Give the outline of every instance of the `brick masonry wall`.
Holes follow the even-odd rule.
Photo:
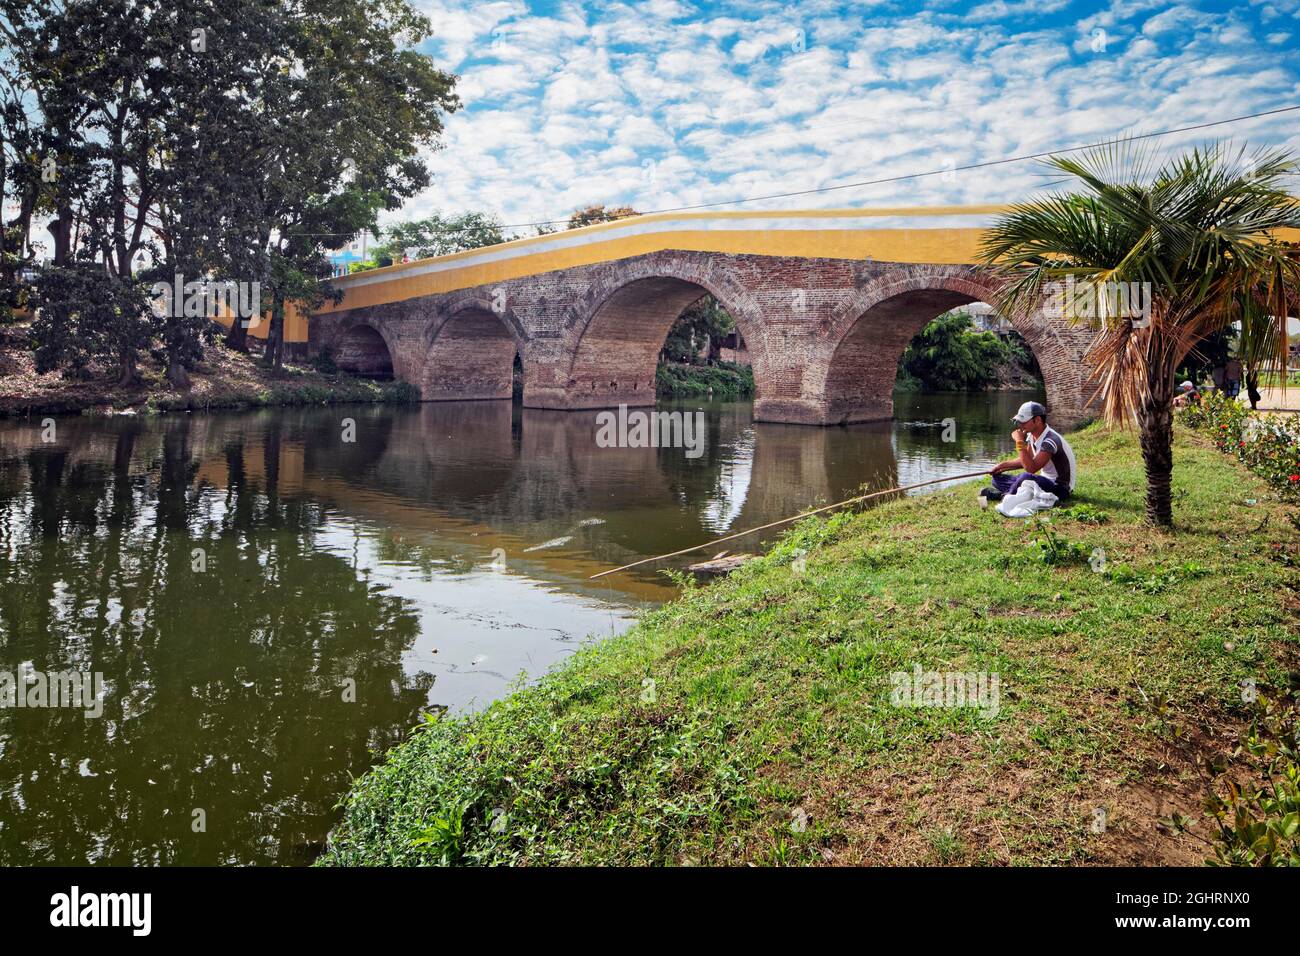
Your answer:
[[[341,336],[333,353],[334,360],[339,368],[357,375],[373,377],[389,377],[394,373],[388,348],[381,334],[369,326],[357,325]]]
[[[311,352],[337,348],[358,325],[376,329],[390,351],[395,376],[419,386],[426,400],[508,397],[513,356],[518,352],[524,368],[524,405],[536,408],[570,409],[654,403],[654,364],[670,325],[685,307],[706,292],[713,294],[735,319],[746,342],[756,381],[755,417],[761,421],[830,424],[891,418],[897,362],[908,341],[935,315],[967,302],[994,298],[991,279],[974,267],[668,251],[543,274],[483,287],[312,317],[309,340]],[[1053,421],[1066,428],[1094,414],[1084,362],[1090,331],[1044,320],[1017,326],[1042,365]]]

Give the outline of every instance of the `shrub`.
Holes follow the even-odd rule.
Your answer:
[[[1236,763],[1248,771],[1251,782],[1242,784],[1226,775],[1220,790],[1206,799],[1205,809],[1219,825],[1210,838],[1215,857],[1207,863],[1222,866],[1300,866],[1300,693],[1293,691],[1273,701],[1261,695],[1255,705],[1249,729],[1242,734],[1229,762],[1215,770],[1226,770]]]
[[[1037,561],[1050,566],[1064,566],[1087,563],[1091,552],[1087,545],[1077,542],[1073,542],[1058,534],[1044,521],[1034,518],[1035,535],[1028,546],[1032,555]]]
[[[752,395],[754,391],[754,381],[752,368],[733,363],[719,362],[710,366],[660,365],[656,372],[656,394],[661,397],[707,397],[712,389],[713,398],[726,399],[737,399]]]
[[[421,397],[419,388],[412,384],[404,382],[398,382],[385,385],[384,390],[387,401],[400,404],[407,404],[419,402]]]
[[[1182,424],[1208,434],[1218,449],[1235,457],[1281,492],[1284,498],[1293,500],[1300,499],[1300,434],[1281,417],[1254,414],[1240,403],[1217,392],[1211,392],[1180,410],[1177,417]]]

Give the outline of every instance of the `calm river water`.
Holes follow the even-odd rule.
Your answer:
[[[1031,394],[898,396],[896,422],[835,429],[752,423],[750,405],[682,403],[661,408],[704,412],[707,446],[692,460],[680,449],[599,448],[595,414],[526,410],[501,402],[281,410],[140,418],[59,418],[51,431],[40,422],[0,422],[0,864],[305,864],[317,855],[348,784],[431,709],[466,710],[500,697],[520,674],[539,675],[588,639],[622,631],[638,609],[673,596],[657,564],[590,582],[591,573],[770,521],[855,493],[973,469],[1008,455],[1011,412]],[[100,702],[83,698],[81,708],[50,706],[59,673],[101,673]],[[50,687],[44,706],[5,707],[15,684]],[[944,419],[953,419],[956,441],[944,441]]]

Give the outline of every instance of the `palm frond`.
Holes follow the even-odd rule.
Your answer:
[[[1117,143],[1050,159],[1046,165],[1073,178],[1080,188],[1016,205],[986,231],[979,258],[1002,279],[996,308],[1009,318],[1034,319],[1042,309],[1045,286],[1068,276],[1087,282],[1147,282],[1151,291],[1152,314],[1145,328],[1126,323],[1100,329],[1088,356],[1106,420],[1123,426],[1157,394],[1167,394],[1176,364],[1208,334],[1241,322],[1243,346],[1257,362],[1265,355],[1285,363],[1287,315],[1300,311],[1300,253],[1279,238],[1281,229],[1300,229],[1300,201],[1289,191],[1300,171],[1300,160],[1285,150],[1270,149],[1249,153],[1244,146],[1214,145],[1192,149],[1157,166],[1150,149],[1130,143]]]

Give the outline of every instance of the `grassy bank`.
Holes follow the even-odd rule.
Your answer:
[[[218,345],[208,347],[204,361],[191,370],[192,388],[178,390],[167,382],[161,364],[147,357],[140,362],[141,386],[131,389],[118,388],[110,370],[95,370],[88,379],[67,378],[57,372],[40,375],[34,369],[31,352],[22,347],[22,329],[9,329],[0,343],[0,418],[22,416],[133,409],[143,413],[169,411],[356,402],[407,402],[419,398],[414,387],[398,383],[379,383],[337,373],[326,374],[307,367],[287,366],[282,376],[273,376],[255,356],[235,352]]]
[[[1243,681],[1265,690],[1285,685],[1297,659],[1297,525],[1260,479],[1192,433],[1179,430],[1174,487],[1178,534],[1165,536],[1142,524],[1142,472],[1135,438],[1092,428],[1074,437],[1082,479],[1074,511],[1055,514],[1047,527],[977,510],[973,485],[801,524],[765,559],[645,616],[628,634],[588,646],[555,672],[474,716],[430,722],[356,783],[323,863],[949,864],[1196,863],[1210,855],[1201,801],[1213,785],[1202,762],[1231,748],[1245,717]],[[921,669],[998,674],[1001,704],[994,716],[969,708],[907,708],[890,704],[890,674]],[[1168,825],[1177,814],[1193,820],[1187,833]]]

